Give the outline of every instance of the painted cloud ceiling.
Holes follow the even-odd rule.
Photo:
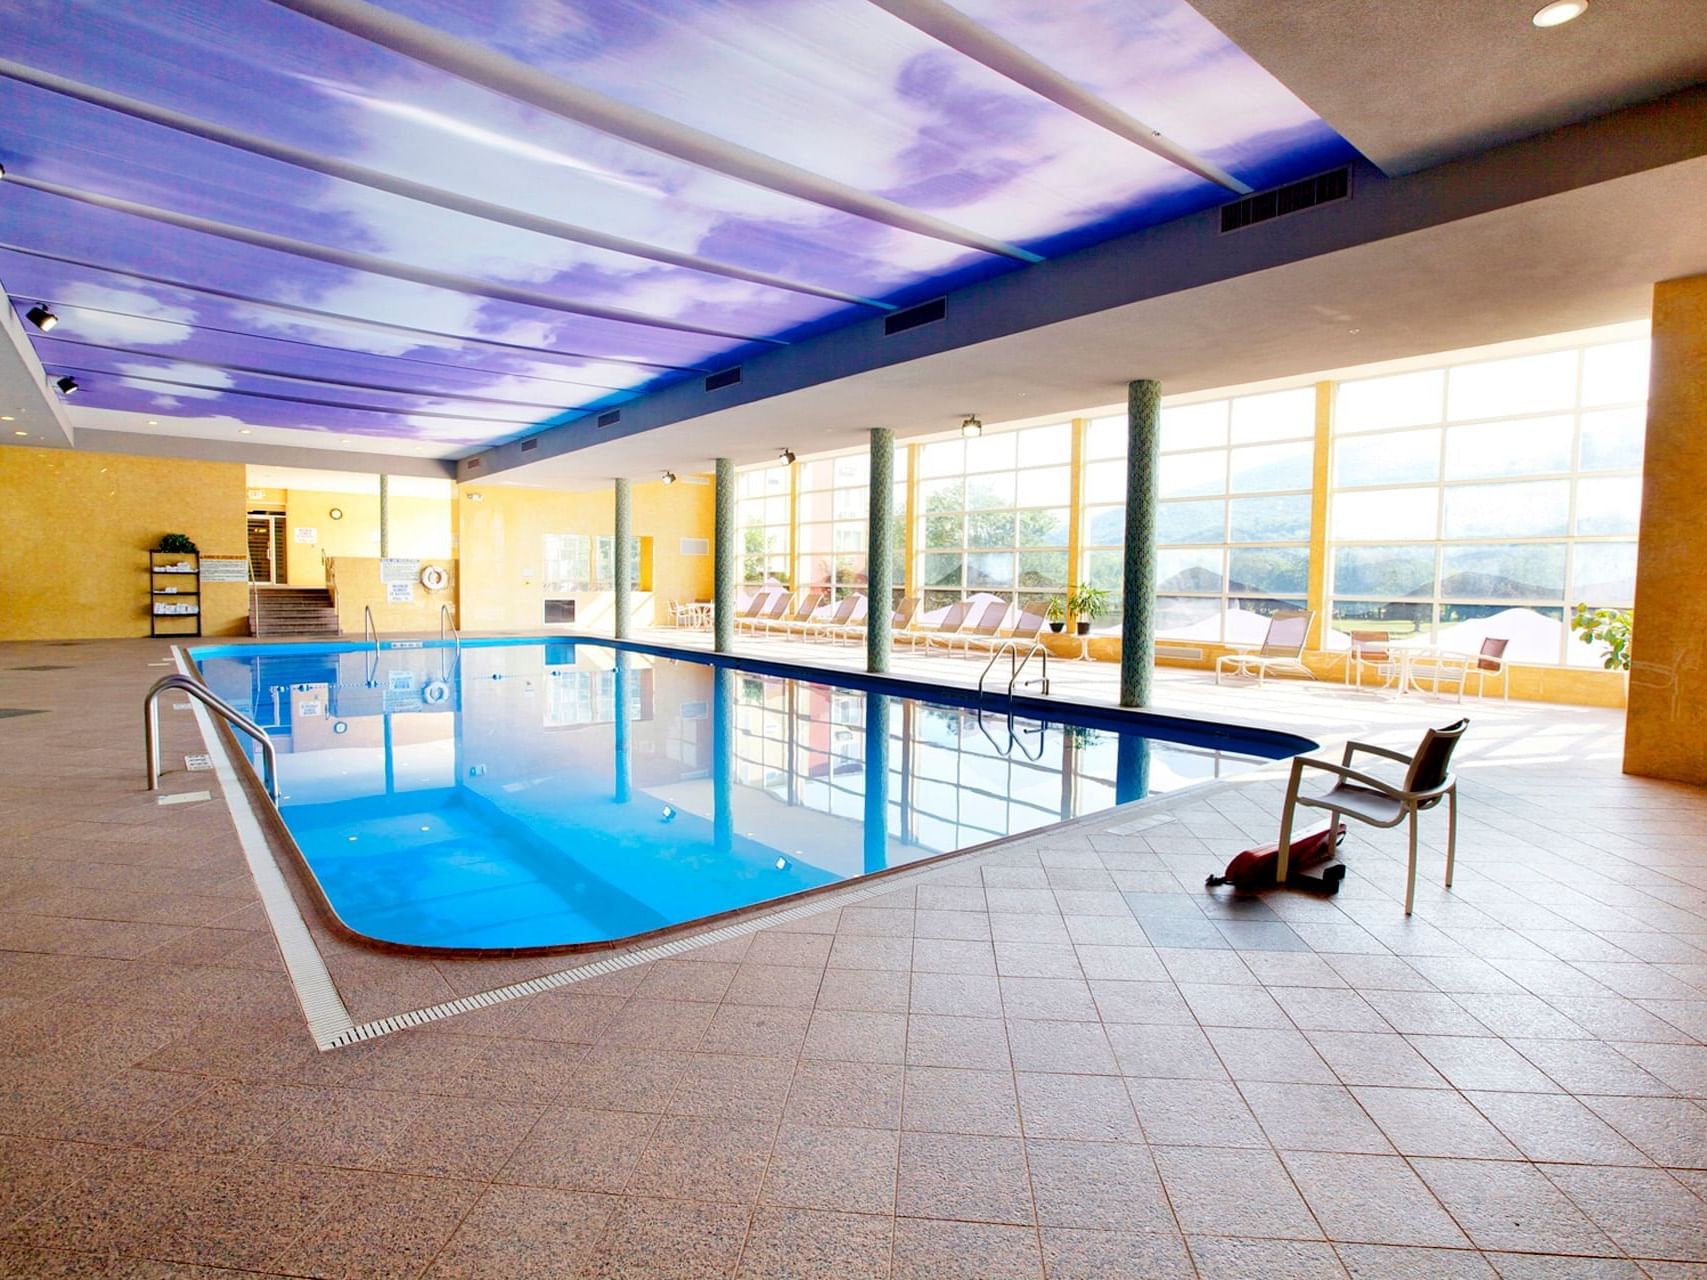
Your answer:
[[[1179,0],[727,0],[72,0],[13,0],[0,8],[0,278],[19,311],[45,301],[62,319],[50,335],[26,326],[49,375],[76,377],[79,403],[140,414],[265,426],[423,444],[449,457],[618,404],[666,381],[718,369],[758,351],[1340,163],[1351,149],[1289,92]]]

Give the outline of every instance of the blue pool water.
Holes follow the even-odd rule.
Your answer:
[[[422,947],[506,950],[602,942],[642,934],[884,870],[1248,768],[1315,745],[1292,736],[1049,703],[1046,722],[987,704],[982,714],[954,690],[904,697],[899,684],[834,673],[809,681],[749,663],[736,666],[645,647],[553,639],[465,643],[458,653],[436,644],[199,647],[192,652],[208,685],[263,726],[279,747],[280,813],[337,916],[352,931],[383,942]]]

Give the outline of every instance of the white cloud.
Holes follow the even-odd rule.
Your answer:
[[[129,386],[142,391],[159,391],[160,382],[147,379],[195,382],[208,385],[174,387],[166,398],[181,400],[218,399],[222,389],[234,386],[234,379],[227,372],[198,365],[178,362],[154,363],[126,362],[116,365],[115,370]]]
[[[65,288],[60,295],[66,312],[62,315],[59,335],[104,345],[172,346],[187,341],[194,333],[191,326],[196,314],[188,308],[166,304],[143,292],[77,281]],[[134,313],[130,315],[111,315],[81,307]]]

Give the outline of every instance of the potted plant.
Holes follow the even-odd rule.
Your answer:
[[[1066,603],[1060,596],[1050,600],[1046,610],[1046,617],[1051,631],[1058,634],[1064,630],[1066,615]]]
[[[1584,603],[1575,607],[1571,625],[1584,643],[1593,644],[1599,642],[1606,646],[1603,662],[1604,669],[1628,673],[1631,665],[1630,647],[1633,619],[1632,610],[1592,609]]]
[[[187,535],[180,533],[170,533],[162,536],[157,550],[165,553],[196,554],[198,550],[197,546]]]
[[[1093,618],[1108,610],[1111,597],[1106,589],[1085,585],[1077,588],[1067,599],[1067,608],[1075,617],[1077,635],[1088,635]]]

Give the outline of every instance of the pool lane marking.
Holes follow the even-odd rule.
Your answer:
[[[337,990],[277,864],[222,738],[205,709],[198,700],[191,708],[206,747],[241,846],[292,985],[312,1035],[322,1051],[330,1048],[355,1025]],[[192,676],[181,648],[173,649],[179,671]]]

